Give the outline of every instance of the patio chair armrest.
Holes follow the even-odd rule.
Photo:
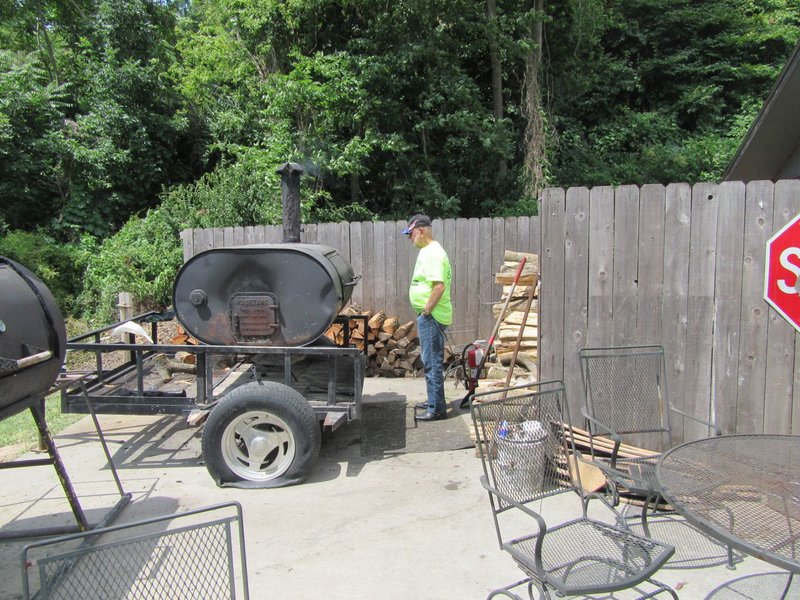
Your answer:
[[[611,462],[612,466],[615,466],[618,454],[618,451],[622,441],[618,433],[598,420],[590,416],[586,410],[581,408],[582,416],[596,428],[601,430],[613,440],[614,444],[611,457]],[[590,442],[594,436],[589,430],[589,433]]]
[[[482,475],[480,479],[482,486],[491,494],[495,495],[506,503],[513,506],[534,519],[537,523],[539,527],[541,535],[544,535],[547,530],[546,522],[544,520],[539,514],[523,504],[513,499],[506,494],[500,491],[489,483],[486,475]]]
[[[721,436],[721,430],[717,424],[709,422],[689,414],[675,407],[673,403],[669,401],[669,408],[680,415],[701,424],[705,425],[714,432],[714,437]]]
[[[606,477],[613,482],[625,482],[625,480],[634,482],[639,489],[645,489],[654,492],[652,484],[646,480],[630,473],[601,462],[592,460],[588,461],[582,459],[589,464],[593,465],[602,470]]]
[[[616,522],[627,529],[626,521],[622,516],[615,508],[615,504],[618,500],[618,495],[613,481],[610,482],[612,494],[615,499],[612,503],[609,499],[606,492],[598,491],[608,484],[607,467],[604,470],[603,465],[598,464],[593,460],[587,460],[580,451],[576,451],[571,455],[579,462],[599,470],[602,474],[606,483],[598,489],[597,485],[593,485],[587,490],[585,486],[579,465],[575,464],[575,469],[578,470],[581,481],[581,486],[576,488],[581,496],[583,513],[584,517],[588,517],[588,508],[589,502],[593,499],[598,499],[614,514]]]
[[[617,510],[612,502],[608,499],[607,495],[597,492],[593,492],[584,497],[584,517],[588,518],[588,504],[590,500],[595,499],[599,500],[613,514],[617,526],[627,531],[631,530],[624,516]]]
[[[518,509],[536,521],[540,533],[537,535],[534,550],[534,561],[539,572],[543,572],[544,568],[542,560],[542,550],[544,537],[547,533],[547,525],[543,518],[537,513],[523,504],[513,499],[500,491],[489,483],[486,475],[482,475],[480,479],[482,486],[491,494],[493,494],[508,504]],[[504,545],[501,532],[500,523],[497,518],[497,514],[495,514],[495,525],[498,537],[502,548]]]

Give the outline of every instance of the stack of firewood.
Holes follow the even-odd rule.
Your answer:
[[[401,324],[398,316],[387,316],[383,310],[376,313],[359,311],[358,307],[350,307],[342,316],[351,315],[360,317],[349,319],[351,345],[363,350],[366,343],[368,357],[366,375],[371,376],[396,377],[412,377],[422,369],[419,344],[414,320]],[[331,326],[325,334],[341,345],[344,340],[344,326],[338,323]]]
[[[514,369],[515,382],[519,377],[538,379],[537,359],[538,355],[538,300],[539,266],[538,255],[506,250],[503,262],[495,276],[495,282],[504,286],[500,301],[492,306],[496,321],[510,293],[510,299],[496,336],[492,361],[487,363],[486,378],[490,380],[505,381],[516,348],[516,357]],[[355,317],[349,320],[350,344],[363,350],[366,343],[368,359],[366,376],[403,377],[415,377],[422,369],[417,331],[413,320],[402,324],[397,316],[387,316],[384,311],[374,313],[351,306],[343,315]],[[338,323],[329,328],[326,334],[340,345],[344,342],[344,326]],[[515,286],[511,286],[519,264],[524,256],[526,263]],[[461,358],[451,355],[448,347],[445,354],[445,365]]]
[[[363,351],[365,347],[370,341],[369,331],[366,326],[364,317],[372,316],[367,313],[363,313],[356,307],[349,307],[339,315],[342,317],[353,317],[348,319],[349,339],[349,345],[355,347]],[[346,338],[347,332],[343,323],[337,322],[330,326],[324,334],[340,346],[348,345],[348,341]]]

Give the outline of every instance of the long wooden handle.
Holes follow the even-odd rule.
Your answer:
[[[505,388],[509,387],[518,354],[520,348],[523,335],[534,297],[535,293],[535,285],[531,285],[528,291],[528,296],[524,313],[517,336],[505,383]]]

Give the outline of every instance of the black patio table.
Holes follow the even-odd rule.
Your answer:
[[[693,441],[677,446],[664,454],[656,467],[656,478],[662,495],[676,511],[705,533],[746,553],[793,573],[800,573],[800,436],[786,435],[753,434],[723,436]]]

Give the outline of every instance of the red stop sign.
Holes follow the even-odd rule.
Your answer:
[[[765,298],[769,304],[793,325],[800,332],[800,214],[799,214],[769,240],[766,247]]]

